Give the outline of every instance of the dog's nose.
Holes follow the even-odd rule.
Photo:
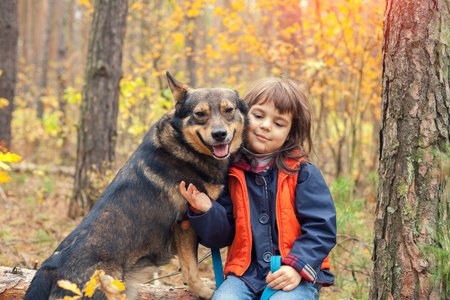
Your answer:
[[[227,131],[223,129],[217,129],[219,130],[214,130],[211,134],[214,140],[218,141],[216,142],[220,142],[224,141],[227,135]]]

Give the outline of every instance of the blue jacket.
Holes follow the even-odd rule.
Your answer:
[[[305,267],[314,271],[312,280],[327,285],[333,284],[335,278],[328,269],[320,270],[321,263],[336,243],[336,211],[328,188],[319,170],[311,163],[303,163],[298,175],[295,193],[296,216],[301,226],[302,236],[295,240],[294,245],[289,255],[289,260],[282,263],[292,265],[300,274]],[[251,217],[250,215],[253,240],[252,251],[252,263],[241,277],[254,292],[260,292],[266,285],[265,279],[270,269],[270,256],[279,255],[278,242],[278,234],[275,210],[275,204],[278,169],[271,168],[266,172],[257,174],[250,171],[245,171],[245,176],[250,202]],[[217,201],[213,201],[213,205],[209,211],[200,215],[189,212],[190,222],[197,232],[203,245],[212,248],[220,248],[231,245],[235,232],[232,202],[227,187]],[[227,276],[236,274],[226,274]]]

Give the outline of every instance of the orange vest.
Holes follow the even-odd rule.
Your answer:
[[[240,169],[232,167],[230,170],[228,186],[233,206],[233,213],[235,221],[235,237],[232,243],[228,248],[227,260],[225,265],[224,274],[233,273],[238,276],[242,276],[249,266],[251,261],[252,241],[252,237],[250,217],[250,207],[244,171]],[[298,172],[295,176],[290,176],[279,170],[278,174],[276,204],[276,215],[278,230],[279,248],[282,258],[288,255],[292,247],[295,240],[302,235],[301,228],[295,213],[295,189],[297,182]],[[329,269],[330,267],[328,256],[323,262],[321,269]]]

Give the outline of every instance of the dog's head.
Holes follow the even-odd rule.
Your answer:
[[[194,89],[174,79],[169,72],[166,72],[169,85],[175,100],[175,115],[173,119],[173,124],[181,133],[187,143],[198,152],[211,156],[217,159],[223,159],[228,158],[230,154],[236,152],[239,148],[243,140],[245,128],[247,124],[247,113],[248,109],[240,97],[237,91],[223,88],[201,89]]]

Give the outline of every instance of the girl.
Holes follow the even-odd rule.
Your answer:
[[[320,287],[332,285],[335,278],[329,270],[328,254],[336,243],[336,211],[328,188],[319,170],[307,160],[312,149],[310,107],[298,83],[291,80],[272,78],[266,78],[257,82],[244,98],[249,108],[249,121],[244,144],[234,158],[229,173],[227,186],[217,201],[213,201],[205,194],[200,192],[191,183],[186,189],[184,181],[180,185],[180,191],[190,204],[189,219],[200,237],[200,242],[207,247],[218,248],[229,246],[224,272],[226,279],[214,295],[213,299],[220,300],[241,299],[259,299],[266,286],[278,291],[269,299],[318,299]],[[270,260],[272,255],[279,255],[283,258],[281,268],[274,273],[270,273]]]

